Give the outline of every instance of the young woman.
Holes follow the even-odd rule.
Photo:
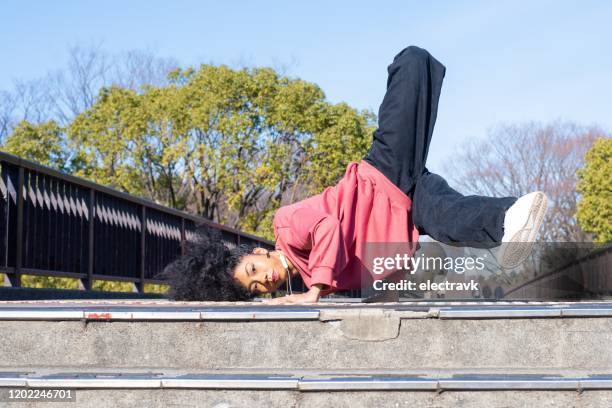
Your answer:
[[[320,194],[281,208],[276,212],[273,223],[276,242],[274,251],[258,248],[226,248],[219,238],[204,232],[189,244],[187,254],[168,266],[163,273],[171,282],[171,298],[187,300],[244,300],[261,293],[272,293],[284,286],[290,276],[301,276],[309,291],[274,299],[269,303],[295,303],[316,302],[321,295],[340,290],[359,289],[362,284],[367,243],[417,243],[420,234],[426,234],[443,243],[492,248],[504,243],[497,251],[498,264],[505,268],[515,267],[527,257],[546,210],[546,196],[541,192],[531,193],[518,199],[513,197],[464,196],[451,188],[443,178],[428,171],[425,164],[436,118],[445,67],[425,50],[411,45],[397,54],[388,69],[387,91],[379,110],[378,125],[370,150],[361,161],[348,164],[344,177],[335,186],[327,188]]]

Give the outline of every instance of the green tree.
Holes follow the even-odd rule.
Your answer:
[[[55,121],[50,121],[38,124],[33,124],[26,121],[21,121],[13,130],[11,134],[7,137],[2,147],[4,151],[38,163],[60,170],[65,170],[68,164],[69,152],[64,140],[62,128]]]
[[[553,121],[549,123],[531,122],[511,124],[504,124],[490,130],[485,138],[472,140],[459,148],[452,159],[447,161],[446,172],[452,187],[456,188],[464,194],[473,194],[497,197],[513,196],[519,197],[532,191],[544,191],[548,197],[548,209],[539,236],[542,240],[552,242],[587,242],[592,238],[581,227],[576,219],[577,205],[580,195],[577,191],[578,170],[584,166],[584,156],[603,131],[597,128],[581,126],[572,122]]]
[[[335,184],[343,175],[346,169],[346,165],[351,161],[359,161],[365,154],[371,143],[371,136],[374,130],[373,123],[376,117],[370,112],[366,111],[360,112],[344,103],[334,105],[325,106],[325,112],[316,132],[308,145],[307,154],[308,160],[304,172],[304,178],[309,181],[308,193],[317,193],[323,188]]]
[[[162,204],[196,213],[214,221],[271,239],[274,235],[271,226],[274,213],[278,207],[298,200],[334,184],[342,176],[349,161],[362,158],[371,140],[374,115],[366,111],[360,112],[343,103],[331,104],[317,85],[299,79],[282,76],[270,68],[232,69],[225,66],[202,65],[197,69],[176,69],[168,74],[168,81],[157,86],[148,85],[137,89],[118,86],[103,87],[85,108],[63,127],[52,121],[36,124],[23,121],[15,127],[3,146],[6,151],[129,193],[146,197]],[[41,277],[26,277],[24,283],[29,286],[74,288],[79,285],[76,280]],[[129,290],[125,285],[109,282],[94,282],[94,288],[100,290]]]
[[[71,289],[76,290],[80,288],[79,279],[74,278],[58,277],[47,276],[31,275],[21,275],[21,283],[22,287],[39,288]]]
[[[343,173],[348,162],[362,158],[371,139],[373,115],[367,112],[359,112],[345,104],[330,105],[319,87],[311,83],[278,75],[273,69],[261,68],[235,70],[224,66],[203,65],[198,69],[175,70],[169,75],[170,85],[160,87],[149,86],[138,92],[117,87],[104,88],[91,108],[78,115],[68,128],[68,134],[77,152],[75,161],[77,174],[131,193],[145,196],[163,204],[195,212],[209,219],[272,239],[271,221],[274,212],[282,203],[296,199],[295,191],[317,192],[334,183]]]
[[[132,292],[134,289],[134,284],[130,282],[115,281],[105,280],[94,280],[92,284],[92,290],[100,291],[113,292]]]
[[[586,154],[584,167],[578,171],[579,181],[577,189],[582,196],[578,204],[577,215],[578,222],[584,230],[595,235],[595,241],[605,243],[612,241],[612,138],[599,138]]]
[[[143,133],[145,128],[144,119],[140,113],[141,99],[135,91],[113,87],[102,89],[95,104],[89,109],[77,116],[68,127],[68,134],[76,152],[74,170],[74,174],[101,184],[138,195],[143,195],[145,191],[142,174],[138,172],[134,162],[134,135],[139,135]]]

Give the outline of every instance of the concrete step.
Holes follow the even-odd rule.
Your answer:
[[[194,372],[166,369],[147,371],[139,369],[116,369],[96,370],[77,368],[68,369],[28,368],[18,368],[0,372],[0,387],[61,388],[79,389],[92,388],[122,388],[127,389],[150,388],[171,388],[277,390],[316,391],[357,391],[410,390],[429,391],[474,390],[488,391],[493,390],[612,390],[612,374],[590,374],[583,372],[540,370],[540,374],[515,371],[500,373],[493,370],[467,373],[448,370],[427,373],[415,371],[395,370],[362,370],[353,372],[292,370],[274,373],[266,373],[261,370],[218,370],[206,372]]]
[[[148,301],[0,302],[0,370],[10,367],[66,367],[151,369],[162,368],[207,371],[231,368],[266,370],[273,373],[287,369],[312,370],[421,370],[428,373],[443,369],[460,370],[476,373],[483,369],[492,369],[502,373],[514,370],[582,370],[591,375],[612,372],[612,304],[604,302],[570,303],[518,302],[493,303],[463,302],[413,302],[388,304],[332,303],[298,306],[272,306],[254,302],[220,304],[216,303]]]
[[[7,401],[8,390],[69,390],[77,405],[83,407],[132,407],[136,406],[159,407],[175,406],[246,407],[260,406],[273,407],[371,407],[404,406],[408,407],[457,406],[483,407],[510,406],[605,406],[612,401],[612,374],[589,375],[573,372],[563,372],[539,374],[509,374],[479,373],[473,374],[442,372],[434,375],[392,372],[362,372],[358,374],[340,374],[293,371],[280,374],[266,374],[259,372],[228,373],[210,372],[187,373],[170,370],[147,372],[138,369],[90,371],[80,369],[55,371],[43,368],[0,372],[0,401]],[[28,406],[46,406],[47,402],[35,401]]]

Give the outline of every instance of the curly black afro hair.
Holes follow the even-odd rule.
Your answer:
[[[200,226],[196,231],[193,239],[186,241],[186,253],[165,267],[158,277],[167,280],[170,287],[168,295],[172,300],[197,301],[235,301],[252,299],[253,295],[245,288],[236,282],[232,275],[233,270],[243,256],[252,252],[254,247],[246,245],[230,248],[224,243],[220,232],[211,228]]]

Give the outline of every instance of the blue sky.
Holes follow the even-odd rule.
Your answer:
[[[463,142],[472,138],[483,137],[489,128],[499,124],[532,120],[547,121],[558,119],[572,120],[587,125],[596,124],[612,131],[612,1],[385,1],[318,1],[298,2],[276,1],[33,1],[3,0],[0,14],[0,89],[10,88],[14,79],[33,79],[64,65],[70,46],[102,42],[105,50],[115,52],[137,49],[148,49],[163,57],[173,57],[184,65],[211,63],[284,66],[289,74],[319,84],[332,102],[344,101],[355,107],[376,110],[385,92],[386,68],[397,52],[407,45],[414,44],[428,49],[447,69],[428,165],[431,170],[441,172],[443,164]]]

